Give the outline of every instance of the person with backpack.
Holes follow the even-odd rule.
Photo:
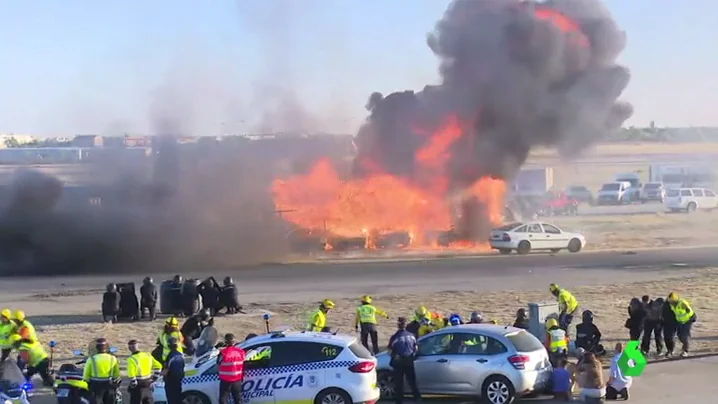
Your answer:
[[[645,321],[643,337],[641,347],[641,351],[644,355],[648,355],[650,349],[652,337],[655,341],[656,351],[659,356],[663,350],[663,313],[664,299],[660,297],[654,300],[653,300],[648,303],[648,313]]]

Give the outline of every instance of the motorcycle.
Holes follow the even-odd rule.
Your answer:
[[[79,366],[86,363],[88,357],[79,350],[73,350],[73,355],[83,358],[75,363],[62,364],[55,375],[56,381],[54,388],[55,395],[58,404],[90,404],[91,401],[90,394],[83,379],[83,369]],[[123,399],[122,392],[116,388],[115,404],[123,404]],[[109,353],[114,354],[118,350],[111,346]]]
[[[25,377],[22,371],[15,361],[5,360],[0,365],[2,375],[0,378],[0,402],[16,404],[29,404],[29,394],[32,389],[32,384],[27,382]]]

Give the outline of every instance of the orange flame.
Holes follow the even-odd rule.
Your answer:
[[[431,231],[449,230],[454,222],[453,208],[446,196],[448,180],[443,168],[450,157],[450,146],[462,136],[463,130],[456,117],[452,115],[443,126],[429,135],[426,145],[416,152],[415,161],[426,183],[418,185],[388,174],[378,173],[365,178],[342,181],[330,161],[323,159],[314,164],[308,173],[274,181],[271,187],[276,210],[284,211],[283,219],[306,230],[324,232],[325,236],[354,237],[364,237],[366,249],[374,249],[379,235],[403,231],[408,234],[411,246],[431,244],[425,235]],[[500,223],[505,189],[504,181],[491,178],[481,178],[464,192],[464,197],[475,196],[485,205],[489,219],[496,224]],[[326,241],[324,249],[332,249],[331,245]]]

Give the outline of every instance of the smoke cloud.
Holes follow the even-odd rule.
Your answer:
[[[416,128],[436,129],[448,115],[457,116],[464,127],[464,136],[453,147],[446,171],[455,190],[466,187],[484,175],[509,180],[515,176],[533,148],[539,146],[555,147],[566,157],[572,156],[618,128],[632,113],[632,106],[616,101],[629,82],[629,71],[615,62],[627,39],[604,6],[598,0],[551,0],[539,3],[514,0],[454,0],[427,39],[427,45],[440,60],[441,85],[426,87],[420,92],[407,91],[392,93],[385,97],[378,93],[372,93],[367,104],[370,115],[354,141],[358,151],[354,171],[359,175],[368,174],[367,167],[381,167],[384,171],[416,181],[422,180],[414,161],[415,151],[427,141]]]

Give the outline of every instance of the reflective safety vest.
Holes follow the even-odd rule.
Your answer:
[[[307,327],[307,331],[320,332],[326,325],[326,314],[318,308],[315,312],[313,312],[310,318],[309,324]]]
[[[568,350],[568,343],[566,337],[566,332],[563,330],[558,328],[548,331],[549,341],[549,352],[554,353]]]
[[[16,327],[16,323],[10,321],[6,323],[0,323],[0,349],[8,349],[12,347],[12,342],[10,336],[15,333]]]
[[[172,336],[178,341],[177,348],[177,352],[183,353],[184,342],[184,338],[182,334],[178,331],[173,331],[175,332],[167,333],[163,332],[160,337],[160,343],[163,349],[162,352],[162,358],[164,362],[166,360],[170,352],[169,344],[169,340]]]
[[[683,299],[679,299],[675,304],[670,305],[671,309],[675,315],[676,321],[680,324],[685,324],[689,322],[693,316],[694,312],[687,301]]]
[[[363,304],[357,307],[356,316],[356,325],[359,325],[360,323],[369,324],[377,324],[376,313],[383,317],[388,318],[388,315],[383,311],[378,309],[374,306],[370,304]]]
[[[236,382],[242,380],[243,376],[243,368],[245,357],[245,352],[240,348],[233,345],[222,350],[220,354],[221,358],[218,365],[218,373],[220,381],[231,382]]]
[[[30,341],[24,340],[20,344],[18,348],[19,352],[25,352],[28,357],[28,365],[32,367],[37,366],[40,362],[48,357],[48,355],[40,343],[36,340]]]
[[[570,314],[574,312],[578,308],[578,303],[574,296],[569,292],[567,290],[561,289],[557,298],[558,298],[559,307],[561,311]]]
[[[145,352],[136,352],[127,358],[127,377],[132,380],[142,381],[151,379],[154,371],[160,371],[162,368],[162,364],[156,360],[153,356]]]
[[[36,331],[33,325],[27,320],[22,321],[17,323],[17,333],[21,335],[24,339],[28,339],[34,341],[38,341]]]
[[[112,382],[117,380],[121,377],[117,358],[109,353],[98,353],[88,358],[83,371],[83,380],[90,382]]]

